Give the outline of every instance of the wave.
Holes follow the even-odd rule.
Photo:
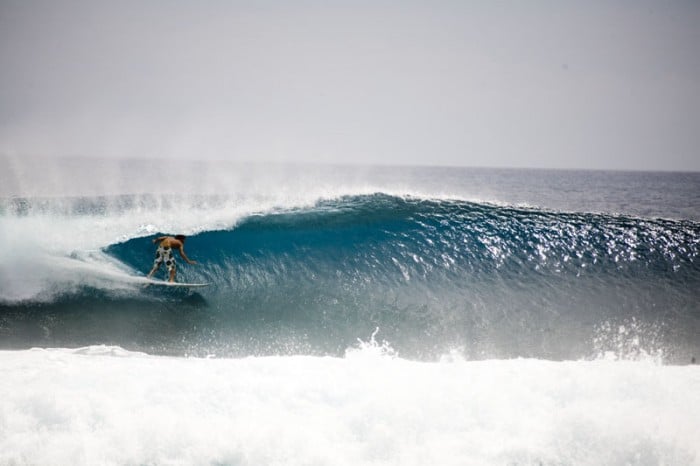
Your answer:
[[[222,222],[231,203],[199,200],[203,216],[200,228],[190,228],[186,249],[199,266],[189,266],[180,261],[179,281],[213,283],[211,287],[198,293],[146,289],[131,277],[150,270],[154,249],[149,235],[157,233],[154,228],[141,228],[130,238],[86,253],[73,251],[61,273],[64,281],[47,279],[31,299],[4,299],[5,333],[22,341],[90,344],[97,337],[132,348],[166,353],[269,354],[289,353],[338,354],[358,337],[378,327],[395,348],[408,357],[431,358],[455,349],[472,358],[528,356],[560,359],[585,357],[610,350],[662,352],[667,359],[687,360],[700,351],[695,337],[700,331],[700,264],[700,224],[690,221],[654,219],[590,213],[571,213],[501,206],[450,199],[432,199],[378,193],[341,196],[298,207],[285,207],[229,216],[230,226]],[[196,204],[186,206],[190,216],[196,209]],[[620,334],[637,345],[620,342]],[[95,203],[83,210],[95,211]],[[629,335],[619,329],[635,329]]]

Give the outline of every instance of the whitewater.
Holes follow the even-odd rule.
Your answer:
[[[691,173],[604,172],[393,167],[312,166],[183,162],[169,167],[156,160],[38,159],[0,158],[0,327],[0,464],[484,464],[700,464],[700,370],[695,363],[700,351],[700,175]],[[160,234],[187,234],[186,251],[199,265],[178,261],[178,281],[213,283],[204,290],[155,289],[144,284],[155,253],[151,239]]]
[[[438,464],[452,465],[475,464],[696,464],[699,453],[697,434],[700,423],[698,385],[700,377],[694,366],[662,366],[652,362],[590,361],[557,362],[528,359],[470,361],[452,358],[433,363],[420,363],[391,356],[370,345],[350,352],[343,358],[295,356],[229,359],[162,358],[105,346],[70,350],[44,349],[0,353],[3,370],[13,376],[0,381],[2,432],[0,463],[7,464]]]

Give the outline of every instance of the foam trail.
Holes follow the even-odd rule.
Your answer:
[[[114,465],[125,464],[277,464],[391,465],[536,464],[699,464],[700,448],[695,434],[700,430],[700,368],[696,366],[672,367],[646,362],[508,360],[472,362],[452,359],[437,363],[419,363],[383,355],[374,348],[353,351],[344,358],[298,356],[236,359],[190,359],[155,357],[106,346],[66,350],[32,350],[0,353],[4,375],[0,381],[0,464]]]

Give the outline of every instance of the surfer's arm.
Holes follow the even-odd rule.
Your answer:
[[[190,260],[186,255],[184,251],[184,247],[182,244],[179,248],[179,250],[180,254],[187,263],[192,264],[197,264],[197,262],[195,261]]]
[[[152,240],[152,241],[154,244],[167,238],[167,236],[161,236]]]

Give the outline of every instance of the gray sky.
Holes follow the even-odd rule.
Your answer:
[[[626,169],[700,170],[700,1],[596,1],[310,1],[136,0],[118,1],[0,0],[0,155],[58,155],[401,164]]]

